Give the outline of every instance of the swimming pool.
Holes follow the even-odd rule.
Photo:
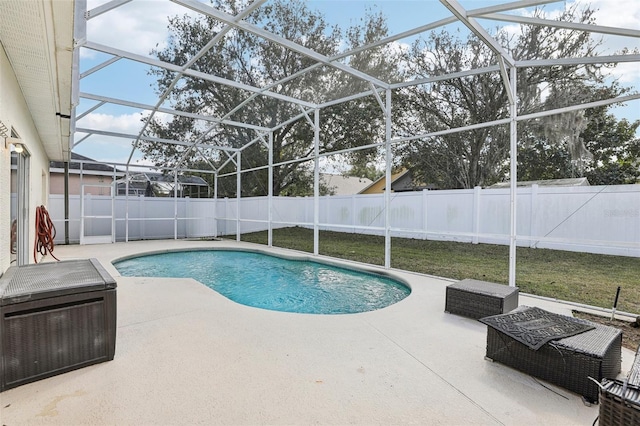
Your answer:
[[[383,308],[406,298],[410,293],[409,287],[399,281],[382,275],[348,269],[308,260],[293,260],[255,252],[231,250],[199,250],[195,251],[180,251],[146,255],[115,262],[115,266],[122,276],[192,278],[232,300],[244,305],[265,309],[288,312],[322,314],[340,314],[366,312]]]

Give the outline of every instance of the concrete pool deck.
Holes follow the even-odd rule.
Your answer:
[[[598,405],[586,406],[577,395],[497,363],[485,361],[486,326],[474,320],[444,313],[445,287],[455,281],[393,270],[412,286],[412,294],[399,303],[377,311],[345,315],[315,315],[275,312],[239,305],[191,279],[141,278],[121,277],[110,262],[118,258],[144,252],[187,248],[228,247],[265,247],[227,241],[205,241],[163,240],[88,246],[56,246],[54,254],[62,260],[96,257],[118,282],[118,322],[115,359],[19,387],[0,393],[0,421],[3,425],[44,424],[74,425],[85,424],[151,425],[178,424],[214,424],[237,425],[268,424],[370,424],[591,425],[598,415]],[[571,316],[571,306],[521,295],[520,305],[534,306]],[[633,360],[633,352],[623,348],[623,373],[627,372]],[[289,250],[272,249],[276,252],[296,255]]]

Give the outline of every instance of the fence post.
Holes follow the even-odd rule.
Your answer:
[[[422,192],[422,228],[424,232],[424,239],[428,241],[428,189],[423,189]]]
[[[479,186],[474,187],[473,206],[473,233],[472,244],[478,244],[479,240],[479,235],[480,213],[480,203],[481,187]]]
[[[535,248],[537,242],[533,239],[537,235],[537,231],[535,228],[535,213],[537,210],[538,184],[534,184],[531,186],[530,201],[530,215],[529,238],[530,236],[529,245],[530,248]]]
[[[141,195],[139,194],[137,198],[138,202],[137,222],[140,235],[139,234],[139,239],[144,240],[146,239],[146,226],[147,210],[147,206],[146,202],[147,198],[145,195]]]
[[[184,232],[185,238],[189,238],[190,233],[194,232],[190,228],[191,224],[192,226],[192,221],[190,209],[190,197],[186,196],[183,198],[184,204],[184,227],[185,231]]]
[[[227,229],[229,209],[229,198],[227,197],[225,197],[225,204],[224,221],[224,230],[223,235],[227,235],[228,233]]]

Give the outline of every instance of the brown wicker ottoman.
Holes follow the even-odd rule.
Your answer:
[[[621,368],[621,356],[622,334],[618,329],[570,317],[561,316],[568,320],[594,328],[572,336],[546,342],[536,350],[531,348],[512,337],[490,326],[488,328],[486,358],[506,365],[579,394],[590,402],[598,402],[599,382],[604,378],[616,377]],[[532,308],[520,307],[516,312]]]
[[[494,283],[470,279],[466,279],[447,286],[446,291],[445,312],[477,319],[492,315],[502,314],[510,311],[514,309],[518,306],[518,288]]]
[[[116,334],[116,283],[95,259],[88,259],[12,267],[0,278],[0,391],[51,376],[114,358]]]
[[[632,367],[625,381],[606,379],[602,380],[602,387],[600,390],[599,426],[613,426],[640,425],[640,347],[639,347]]]

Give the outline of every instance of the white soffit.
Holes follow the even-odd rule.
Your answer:
[[[46,153],[51,160],[62,161],[67,160],[69,148],[69,127],[71,110],[72,58],[73,38],[73,22],[74,0],[0,0],[0,40],[6,52],[19,84]]]

